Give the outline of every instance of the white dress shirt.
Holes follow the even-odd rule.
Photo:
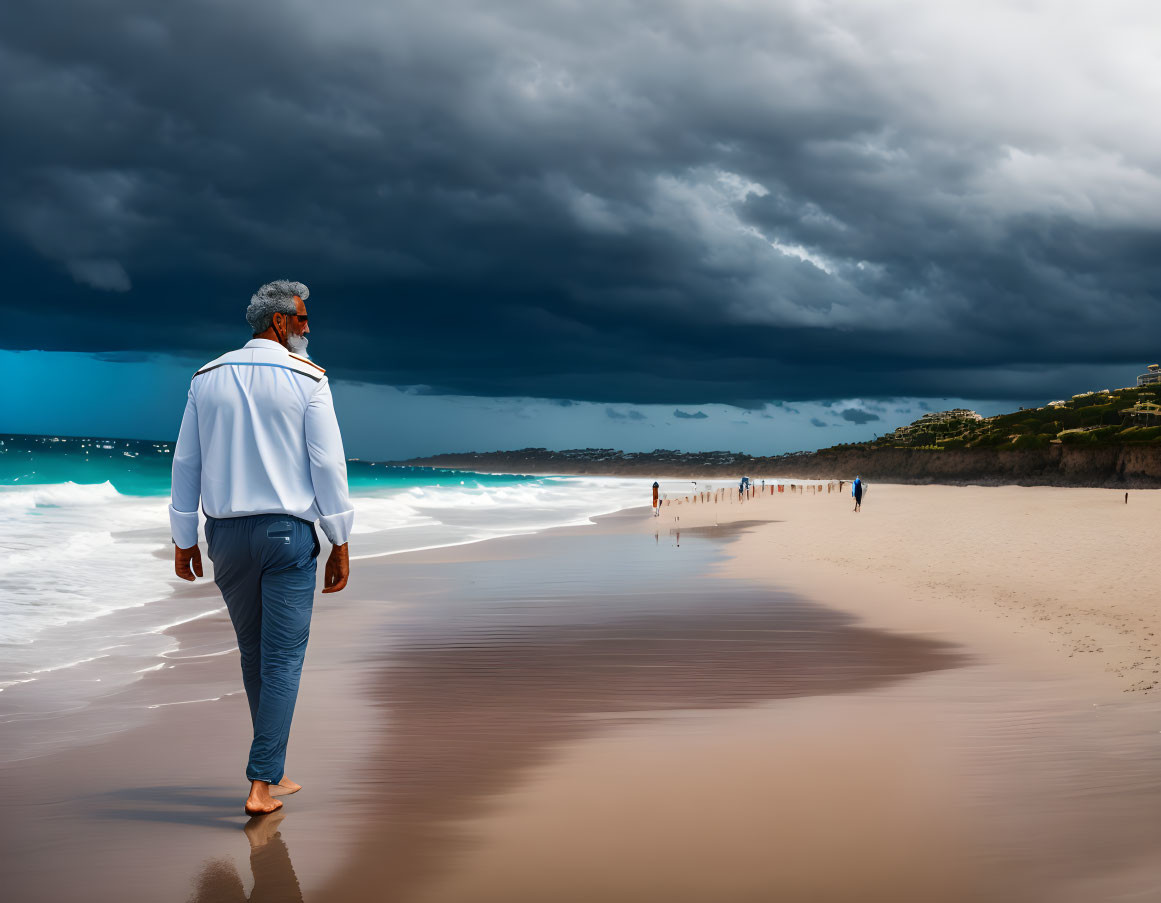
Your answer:
[[[287,514],[312,522],[317,520],[333,544],[346,544],[355,518],[348,492],[345,456],[328,382],[321,367],[292,354],[277,342],[258,338],[202,367],[192,380],[173,460],[170,517],[172,537],[178,548],[189,548],[198,542],[198,501],[207,516],[221,518],[270,513]]]

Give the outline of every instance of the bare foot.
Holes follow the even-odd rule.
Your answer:
[[[263,781],[253,781],[249,795],[245,803],[245,813],[252,816],[268,814],[282,808],[283,804],[277,800],[273,799],[269,791],[270,784]]]
[[[284,776],[278,784],[269,785],[269,792],[272,797],[275,797],[292,794],[302,789],[303,786],[291,780]]]

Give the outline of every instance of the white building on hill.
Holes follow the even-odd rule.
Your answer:
[[[1137,377],[1137,387],[1161,383],[1161,364],[1150,364],[1146,373],[1142,374]]]

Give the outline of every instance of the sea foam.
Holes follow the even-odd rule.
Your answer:
[[[128,650],[142,648],[141,633],[160,633],[172,625],[220,611],[197,602],[189,613],[174,619],[172,606],[157,608],[157,618],[136,619],[133,641],[104,628],[106,615],[173,597],[174,592],[189,585],[173,575],[165,495],[124,495],[111,483],[65,483],[0,486],[0,681],[16,681],[85,661],[97,650],[121,642]],[[357,558],[468,542],[584,522],[590,517],[646,501],[643,481],[606,478],[504,477],[433,470],[425,483],[424,474],[409,471],[404,481],[355,486],[351,496],[356,513],[351,555]],[[164,652],[146,644],[153,654]]]

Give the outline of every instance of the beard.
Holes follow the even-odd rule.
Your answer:
[[[286,344],[289,351],[295,354],[307,356],[308,338],[304,335],[298,335],[288,332],[286,336]]]

